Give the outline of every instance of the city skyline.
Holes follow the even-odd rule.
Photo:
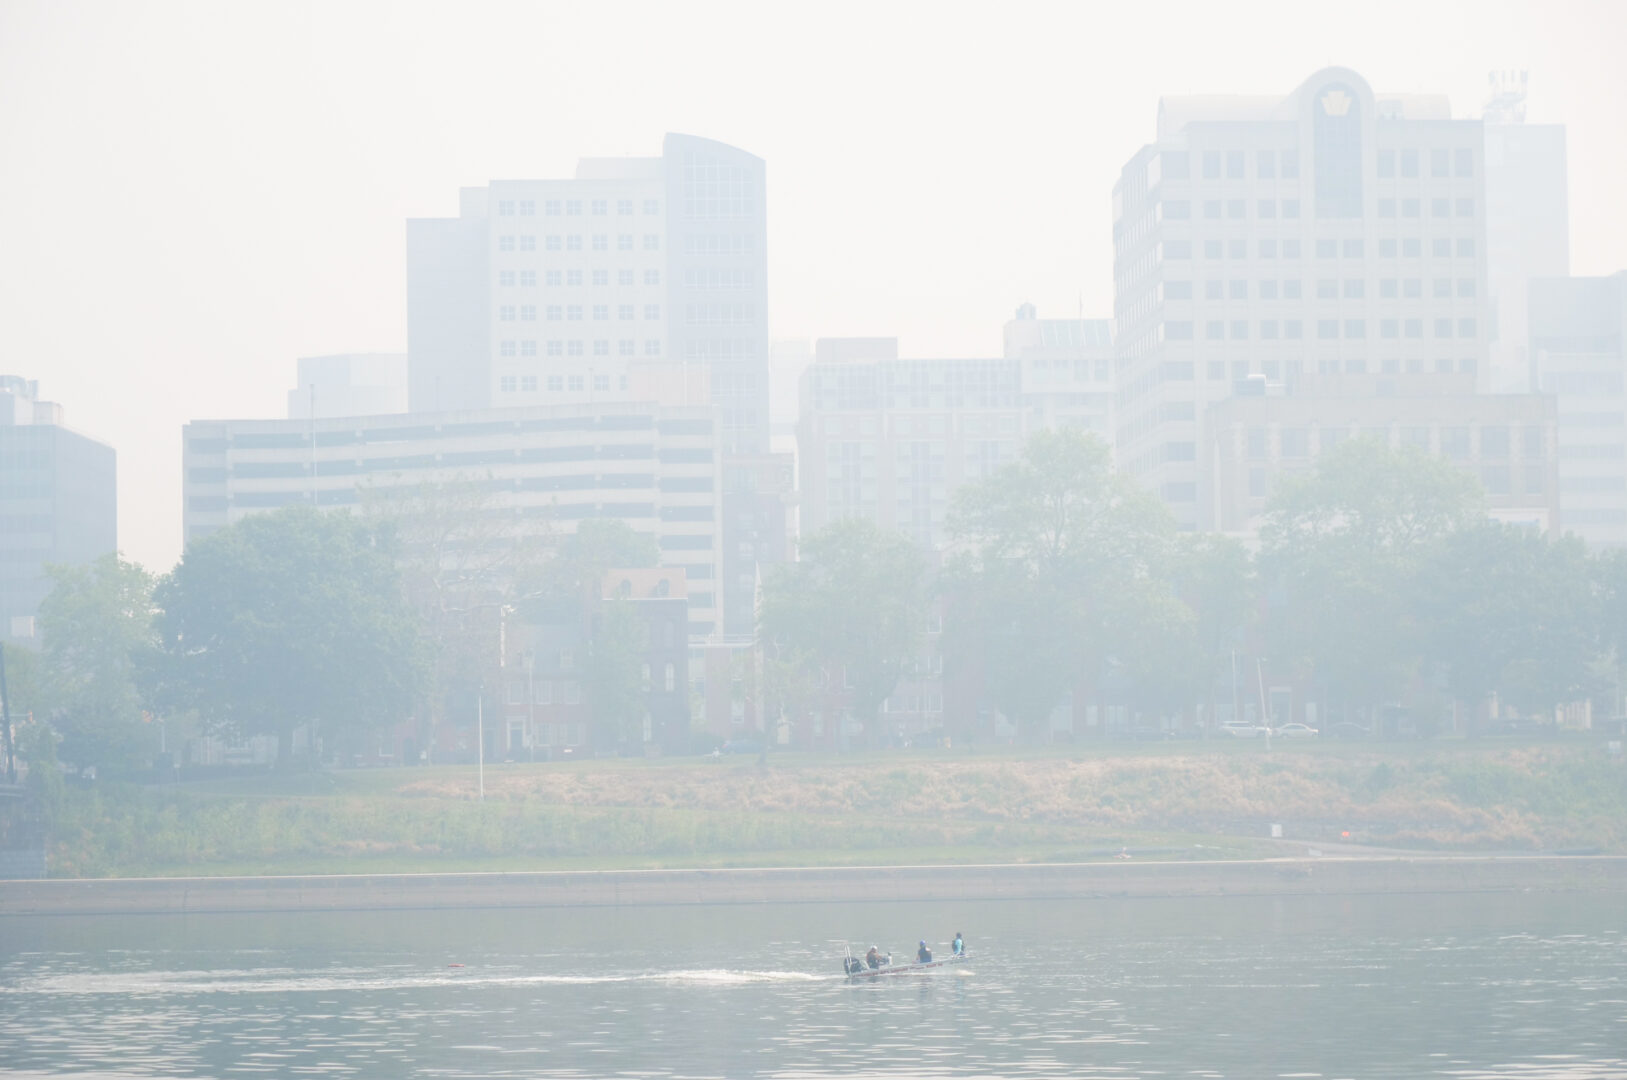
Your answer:
[[[671,26],[651,8],[609,50],[568,50],[546,79],[584,102],[533,128],[513,124],[540,97],[509,63],[519,44],[494,41],[472,88],[414,76],[432,46],[462,51],[473,66],[481,49],[457,26],[443,44],[422,9],[401,9],[381,29],[399,66],[350,64],[373,23],[358,9],[330,19],[310,8],[221,27],[206,8],[174,8],[139,21],[113,8],[10,5],[0,17],[3,57],[0,87],[30,87],[33,111],[0,110],[6,143],[53,164],[5,170],[0,218],[0,344],[12,369],[72,409],[77,427],[118,448],[124,553],[161,571],[179,555],[179,425],[193,419],[279,416],[298,356],[405,349],[405,219],[447,214],[458,187],[509,178],[566,175],[578,157],[646,154],[665,129],[726,141],[766,160],[771,207],[769,330],[775,338],[897,334],[904,355],[999,356],[1001,326],[1020,302],[1053,316],[1102,317],[1112,310],[1110,188],[1124,161],[1145,141],[1161,98],[1183,94],[1279,93],[1334,62],[1387,90],[1448,95],[1454,118],[1479,116],[1488,68],[1531,68],[1530,121],[1566,124],[1571,165],[1571,273],[1603,276],[1621,268],[1627,228],[1610,197],[1627,171],[1608,116],[1625,78],[1607,64],[1610,35],[1587,31],[1621,17],[1613,5],[1577,4],[1542,11],[1520,5],[1404,8],[1414,32],[1398,45],[1392,19],[1370,10],[1358,26],[1296,34],[1292,7],[1258,7],[1278,34],[1242,40],[1247,18],[1189,8],[1181,18],[1194,29],[1145,65],[1078,63],[1078,42],[1153,32],[1146,21],[1076,23],[1044,9],[922,28],[884,12],[863,44],[812,26],[797,41],[755,42],[746,8],[715,37]],[[271,68],[234,69],[229,61],[254,33],[285,43],[296,79],[275,93]],[[517,29],[543,27],[567,37],[589,13],[508,14]],[[1030,35],[1034,52],[989,48],[995,67],[977,66],[976,42],[983,35]],[[182,24],[217,43],[207,55],[179,54],[164,33]],[[875,73],[868,81],[794,79],[843,67],[839,59]],[[594,63],[623,59],[639,77],[598,80]],[[906,146],[890,139],[902,108],[921,133]],[[684,58],[721,49],[731,62],[698,70]],[[103,74],[82,87],[62,80],[89,64]],[[1205,28],[1230,34],[1230,50],[1205,48]],[[902,59],[887,44],[916,40],[923,46]],[[493,103],[477,116],[462,108],[471,94]],[[954,77],[965,63],[989,74],[987,81]],[[347,101],[335,115],[323,114],[325,95]],[[77,149],[51,141],[71,127]],[[210,152],[176,150],[187,138]],[[748,92],[754,74],[769,92]]]

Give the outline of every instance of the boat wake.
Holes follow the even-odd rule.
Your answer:
[[[175,996],[214,994],[261,994],[431,989],[441,987],[500,987],[536,985],[589,985],[643,982],[701,986],[726,986],[822,982],[841,977],[793,971],[706,969],[609,973],[556,973],[484,972],[470,967],[431,972],[391,970],[343,969],[312,971],[269,969],[198,971],[163,971],[38,974],[0,987],[0,994]]]

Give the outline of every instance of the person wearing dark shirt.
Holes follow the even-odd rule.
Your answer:
[[[918,956],[918,963],[930,963],[932,960],[932,953],[924,940],[919,941]]]
[[[877,947],[871,946],[865,957],[865,961],[869,968],[873,970],[878,969],[881,965],[882,961]]]

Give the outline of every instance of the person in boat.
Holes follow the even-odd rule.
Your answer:
[[[932,953],[925,940],[919,941],[918,956],[918,963],[929,963],[933,961]]]
[[[964,941],[961,932],[957,931],[952,944],[952,954],[957,957],[964,956]]]
[[[865,957],[865,962],[871,970],[879,969],[883,961],[876,946],[871,946]]]
[[[863,970],[864,965],[863,961],[850,955],[844,959],[844,970],[846,974],[851,975],[857,974]]]

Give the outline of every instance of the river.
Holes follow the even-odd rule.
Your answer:
[[[1509,894],[761,905],[245,915],[0,917],[0,1072],[27,1077],[932,1077],[1519,1077],[1533,1079],[1627,1077],[1627,908],[1616,894]],[[944,950],[956,930],[965,932],[972,962],[929,975],[850,985],[839,976],[843,945],[878,945],[902,959],[923,936]]]

